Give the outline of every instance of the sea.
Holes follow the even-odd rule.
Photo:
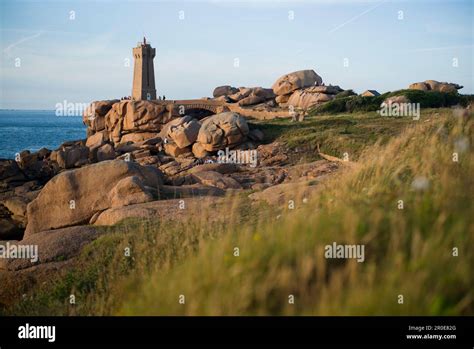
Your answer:
[[[4,109],[0,111],[0,158],[7,159],[14,159],[16,154],[24,150],[36,151],[44,147],[53,150],[59,147],[63,142],[73,140],[86,139],[86,127],[83,123],[81,116],[57,116],[54,110],[8,110]]]

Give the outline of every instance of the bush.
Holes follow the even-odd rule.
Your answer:
[[[365,112],[378,110],[383,101],[387,98],[388,94],[377,96],[356,96],[350,97],[346,104],[346,111],[351,112],[349,113],[355,112],[359,112],[363,111]]]
[[[320,105],[311,110],[310,114],[314,115],[323,114],[335,114],[345,112],[362,112],[375,111],[379,109],[380,105],[385,99],[388,95],[388,93],[383,95],[375,97],[352,96],[336,98],[326,103]]]
[[[310,109],[310,114],[336,114],[344,112],[346,112],[346,102],[351,98],[349,97],[345,97],[343,98],[339,98],[333,99],[333,100],[326,103],[320,105],[311,110]]]
[[[420,103],[420,108],[433,108],[448,107],[454,105],[459,104],[460,99],[460,95],[456,93],[446,93],[435,91],[408,90],[407,90],[400,90],[389,94],[388,97],[397,96],[403,95],[409,99],[411,103]]]
[[[310,111],[310,115],[335,114],[345,112],[349,113],[374,111],[378,110],[385,99],[389,97],[398,96],[405,96],[409,99],[411,103],[419,103],[421,108],[433,108],[450,107],[456,105],[460,105],[465,107],[474,100],[474,95],[461,95],[457,93],[447,93],[435,91],[406,90],[400,90],[392,92],[388,92],[382,95],[374,97],[353,96],[343,97],[337,97],[333,100],[315,107]]]
[[[460,95],[459,98],[459,105],[461,105],[463,107],[467,107],[471,104],[474,103],[474,95]]]
[[[346,90],[337,94],[335,97],[336,99],[352,96],[357,95],[351,88],[350,90]]]

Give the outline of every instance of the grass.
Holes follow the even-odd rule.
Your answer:
[[[152,271],[172,268],[176,263],[199,250],[199,246],[206,240],[212,240],[226,232],[229,224],[238,225],[238,220],[256,221],[258,211],[261,219],[265,216],[265,209],[253,210],[247,205],[243,205],[242,196],[237,196],[218,209],[225,213],[220,217],[213,217],[218,207],[213,207],[211,212],[204,213],[197,219],[178,222],[171,219],[167,221],[133,219],[126,219],[111,227],[99,227],[103,231],[103,235],[85,247],[75,262],[73,268],[62,273],[53,278],[50,283],[36,286],[35,292],[24,297],[21,301],[6,309],[0,309],[0,315],[18,315],[23,314],[32,316],[41,315],[103,315],[112,314],[120,302],[148,277]],[[76,304],[69,304],[71,294],[75,296]],[[235,212],[231,217],[226,212]],[[125,255],[129,250],[129,256]]]
[[[402,132],[407,127],[417,123],[411,118],[391,118],[383,117],[375,112],[367,113],[344,113],[336,115],[312,116],[306,117],[303,122],[291,122],[287,119],[279,119],[256,123],[257,127],[263,130],[267,142],[276,141],[280,142],[293,152],[298,150],[301,154],[301,150],[312,151],[312,157],[306,154],[305,161],[309,161],[319,159],[315,151],[318,143],[322,152],[342,158],[344,153],[348,153],[350,160],[357,160],[364,149],[371,146],[378,141],[384,143]],[[438,113],[438,109],[422,109],[422,117],[427,118]],[[298,158],[303,157],[299,153]]]
[[[407,122],[401,133],[397,125],[383,133],[388,139],[379,142],[373,129],[374,138],[363,136],[369,145],[361,148],[357,163],[322,183],[319,191],[306,203],[296,201],[296,210],[281,209],[265,206],[251,207],[244,197],[213,210],[214,224],[204,212],[199,220],[187,222],[126,221],[109,229],[113,232],[98,239],[84,250],[76,265],[66,276],[42,287],[6,312],[21,315],[57,314],[142,315],[474,315],[473,273],[474,213],[472,201],[474,194],[474,154],[467,144],[474,145],[474,127],[472,119],[453,116],[450,110],[442,110],[437,117],[424,114],[419,122]],[[333,260],[324,258],[324,246],[332,243],[365,244],[365,262],[359,264],[354,260]],[[315,120],[304,121],[317,132],[356,128],[384,128],[383,124],[350,119],[345,115],[318,125]],[[276,137],[297,138],[297,132],[305,133],[304,129],[290,124],[289,136],[274,128]],[[68,305],[68,297],[74,291],[77,305]],[[125,247],[131,247],[132,257],[123,256]],[[453,161],[453,151],[458,153],[458,162]],[[294,305],[287,302],[292,295],[295,300]],[[181,296],[185,296],[185,305],[179,302]],[[399,295],[403,295],[403,304],[398,303]],[[452,256],[455,247],[459,256]]]

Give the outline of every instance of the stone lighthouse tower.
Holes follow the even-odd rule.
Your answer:
[[[137,47],[133,48],[134,64],[134,72],[132,94],[132,100],[156,100],[156,93],[154,72],[153,59],[154,59],[156,50],[150,46],[150,44],[146,42],[145,36],[142,43],[138,43]]]

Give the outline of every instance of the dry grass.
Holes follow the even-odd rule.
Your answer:
[[[472,314],[474,310],[472,267],[474,263],[471,247],[474,242],[473,207],[474,181],[471,175],[474,169],[473,153],[467,150],[459,154],[459,163],[451,161],[454,148],[466,140],[473,144],[472,124],[445,114],[434,120],[425,120],[385,146],[375,146],[363,154],[357,168],[349,169],[326,184],[324,190],[302,209],[279,220],[264,222],[250,229],[243,229],[238,226],[229,227],[232,232],[219,240],[205,243],[196,254],[175,268],[157,271],[140,287],[139,292],[122,306],[118,314],[254,315],[275,315],[308,314],[314,315],[455,314]],[[366,261],[339,263],[323,258],[324,246],[333,242],[366,245]],[[179,295],[186,296],[186,305],[178,303]],[[288,303],[288,295],[295,295],[295,305]],[[404,210],[397,209],[398,200],[404,200]],[[241,249],[239,258],[232,255],[235,247]],[[454,246],[459,249],[459,258],[452,255]],[[416,189],[416,183],[423,185],[425,179],[428,187]],[[398,295],[404,295],[404,304],[398,304]]]
[[[19,314],[99,314],[132,315],[445,315],[474,314],[473,276],[474,214],[472,199],[474,195],[474,155],[471,148],[474,143],[473,120],[454,116],[446,109],[437,117],[423,118],[414,126],[385,144],[377,144],[366,149],[359,158],[356,166],[348,167],[338,175],[321,184],[321,190],[305,204],[297,199],[295,210],[250,206],[245,198],[230,200],[226,208],[218,207],[212,212],[214,224],[204,212],[200,220],[184,223],[172,222],[168,223],[129,221],[110,229],[116,232],[101,238],[87,248],[80,258],[78,267],[63,280],[36,293],[9,312]],[[365,244],[365,262],[324,259],[324,246],[332,243]],[[78,304],[71,306],[65,302],[72,289],[77,294]],[[132,246],[132,258],[123,257],[123,248]],[[459,153],[459,162],[452,162],[453,151]],[[295,304],[288,304],[289,295],[295,295]],[[404,304],[398,304],[398,295],[404,295]],[[185,295],[185,304],[179,304],[180,295]],[[403,200],[404,210],[398,209],[399,200]],[[458,250],[458,257],[452,256],[455,246]],[[234,256],[235,247],[239,247],[239,256]]]

